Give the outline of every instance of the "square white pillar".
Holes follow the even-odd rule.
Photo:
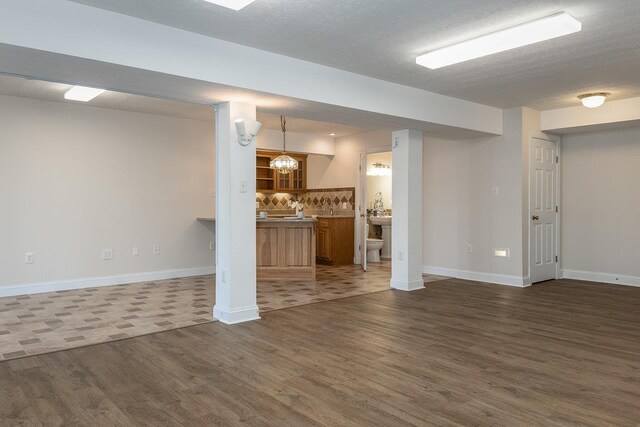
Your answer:
[[[255,140],[245,147],[238,142],[235,119],[256,120],[256,109],[255,105],[232,102],[217,105],[216,120],[216,285],[216,300],[212,315],[221,322],[232,324],[259,319],[259,311],[256,298],[256,235],[255,201],[256,187],[256,147]]]
[[[392,133],[392,191],[393,203],[392,226],[392,277],[390,283],[391,287],[399,290],[410,291],[424,288],[422,273],[422,202],[423,132],[415,130],[401,130]]]

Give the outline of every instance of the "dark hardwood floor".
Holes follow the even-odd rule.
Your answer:
[[[640,289],[569,281],[548,282],[525,289],[480,284],[458,280],[429,283],[424,290],[408,293],[389,291],[270,312],[259,321],[235,326],[212,323],[130,339],[0,363],[0,425],[69,425],[300,425],[594,425],[638,426],[640,422]]]

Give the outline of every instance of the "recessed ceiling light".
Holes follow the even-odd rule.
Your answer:
[[[585,94],[578,96],[584,106],[588,108],[596,108],[604,104],[605,99],[610,93],[604,92],[594,93]]]
[[[64,97],[68,100],[87,102],[106,91],[104,89],[100,89],[80,86],[75,86],[65,93]]]
[[[256,0],[205,0],[205,1],[224,7],[232,9],[237,11],[243,8]]]
[[[335,133],[331,133],[330,136],[334,137],[337,135]]]
[[[581,31],[581,23],[570,15],[564,12],[553,15],[471,39],[421,55],[416,58],[416,63],[431,69],[435,69],[477,58],[547,40],[561,36]]]

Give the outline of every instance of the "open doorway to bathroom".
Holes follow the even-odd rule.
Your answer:
[[[364,192],[366,211],[366,223],[365,227],[366,243],[363,266],[371,265],[390,264],[391,257],[392,235],[391,231],[392,223],[392,151],[385,151],[366,154],[366,183]]]

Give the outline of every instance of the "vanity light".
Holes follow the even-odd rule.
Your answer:
[[[581,23],[570,15],[564,12],[556,14],[474,38],[420,55],[416,59],[416,63],[431,69],[435,69],[446,66],[532,44],[577,32],[581,30]]]
[[[372,176],[391,176],[392,173],[391,168],[389,165],[383,164],[379,162],[373,164],[373,168],[367,171],[367,175]]]
[[[593,93],[585,94],[578,96],[584,106],[588,108],[596,108],[604,104],[605,99],[610,93],[604,92],[599,93]]]
[[[65,93],[64,98],[68,100],[87,102],[91,100],[106,91],[104,89],[100,89],[80,86],[75,86]]]
[[[256,0],[204,0],[210,3],[238,11],[251,3]]]

